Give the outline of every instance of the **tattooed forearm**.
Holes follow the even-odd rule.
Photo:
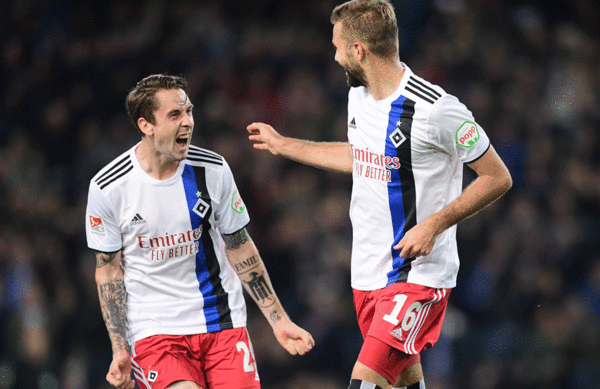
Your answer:
[[[116,256],[119,252],[119,251],[111,253],[102,252],[96,251],[96,259],[97,263],[95,267],[100,268],[111,262]]]
[[[258,256],[254,255],[245,260],[234,264],[235,269],[238,274],[239,275],[243,274],[260,266],[260,264]]]
[[[126,292],[123,279],[105,283],[98,286],[99,295],[101,308],[103,316],[113,347],[113,352],[124,350],[129,351],[129,346],[126,339],[126,324],[127,320],[126,299]]]
[[[270,314],[270,318],[273,323],[274,323],[278,322],[281,318],[281,316],[275,308]]]
[[[249,236],[245,228],[244,228],[233,234],[226,235],[228,234],[222,234],[223,239],[226,245],[227,249],[231,250],[235,250],[245,243],[249,240]]]
[[[249,293],[260,307],[266,308],[274,304],[277,300],[270,284],[261,270],[257,270],[252,272],[241,279],[244,283]]]

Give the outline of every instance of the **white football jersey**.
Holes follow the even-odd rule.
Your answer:
[[[353,230],[353,241],[351,267],[352,287],[359,290],[375,290],[397,282],[409,282],[436,288],[451,288],[455,286],[459,263],[456,241],[456,226],[451,227],[438,236],[430,255],[414,258],[400,258],[398,250],[392,249],[409,229],[449,204],[462,193],[463,164],[472,162],[482,156],[490,146],[489,138],[475,121],[471,112],[455,97],[415,75],[406,65],[402,63],[405,72],[397,91],[384,100],[376,101],[364,87],[352,88],[349,93],[348,114],[348,137],[353,159],[353,184],[350,214]]]
[[[135,154],[136,145],[102,169],[91,181],[88,198],[86,228],[88,246],[94,250],[105,252],[123,251],[124,280],[127,293],[127,335],[130,343],[155,334],[170,334],[175,335],[205,333],[246,326],[246,309],[240,280],[227,260],[221,235],[237,232],[249,223],[249,217],[236,186],[229,166],[221,155],[191,145],[187,159],[180,162],[176,174],[167,180],[156,180],[142,170]]]

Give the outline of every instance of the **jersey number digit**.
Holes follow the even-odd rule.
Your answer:
[[[397,317],[399,314],[407,298],[407,296],[403,294],[399,294],[401,295],[396,295],[392,300],[396,302],[396,304],[394,308],[390,314],[383,315],[383,319],[388,322],[394,325],[398,325],[399,321]]]
[[[416,321],[418,313],[419,313],[422,307],[421,303],[415,300],[408,308],[402,321],[402,330],[407,331],[411,329],[414,325]],[[403,306],[407,300],[407,296],[403,294],[397,295],[392,299],[397,303],[391,313],[383,316],[384,320],[394,325],[397,325],[401,322],[398,320],[398,316],[401,311]]]
[[[416,322],[418,313],[421,311],[422,305],[420,302],[416,301],[409,306],[402,322],[402,329],[405,331],[409,331],[413,327]]]
[[[239,351],[243,351],[244,353],[243,366],[245,372],[250,372],[255,371],[253,364],[250,363],[250,351],[247,345],[242,341],[241,341],[236,344],[238,352]]]

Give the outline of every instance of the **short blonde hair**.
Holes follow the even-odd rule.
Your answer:
[[[399,53],[398,26],[393,6],[386,0],[351,0],[337,6],[332,12],[331,17],[331,23],[335,25],[338,21],[342,23],[342,31],[352,40],[357,39],[366,43],[370,51],[377,56],[390,59],[398,57]]]

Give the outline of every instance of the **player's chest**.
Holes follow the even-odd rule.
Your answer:
[[[179,236],[193,233],[194,229],[204,222],[205,217],[208,221],[212,215],[211,199],[206,194],[196,188],[187,188],[180,181],[171,185],[159,186],[138,183],[130,188],[128,196],[123,196],[118,207],[120,228],[124,236],[138,236],[148,237],[160,240],[171,240],[173,235]]]

